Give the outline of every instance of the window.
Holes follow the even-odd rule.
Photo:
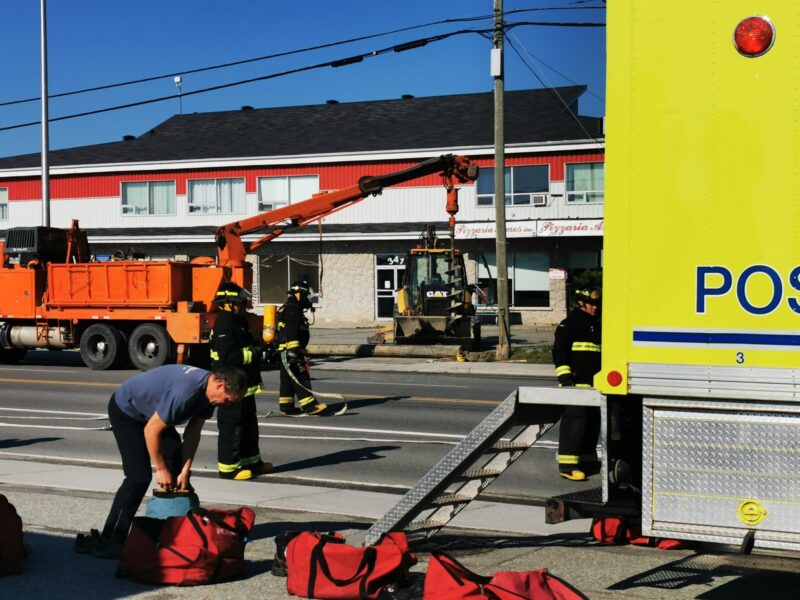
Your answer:
[[[121,184],[122,215],[143,215],[176,214],[176,187],[174,181],[152,181],[150,182],[127,182]]]
[[[593,163],[571,164],[566,165],[566,190],[568,203],[602,203],[604,199],[604,162]]]
[[[319,191],[319,180],[317,176],[277,177],[266,177],[258,179],[258,198],[259,212],[273,210],[287,204],[294,203],[307,199]]]
[[[0,188],[0,220],[6,220],[9,218],[8,209],[8,188]]]
[[[215,179],[193,180],[188,181],[188,202],[190,214],[227,213],[242,213],[246,212],[245,191],[245,183],[243,178],[236,179]]]
[[[540,205],[541,201],[534,200],[532,196],[547,194],[549,190],[549,167],[545,165],[533,165],[529,166],[518,166],[505,168],[505,202],[506,206],[529,205]],[[481,174],[477,182],[477,206],[494,206],[494,167],[481,168]]]
[[[287,297],[287,291],[293,282],[299,279],[305,279],[314,290],[319,290],[319,255],[267,255],[259,257],[259,299],[261,304],[283,304]]]
[[[550,307],[550,287],[549,272],[550,258],[547,253],[532,252],[508,253],[507,258],[509,300],[510,306],[521,307]],[[478,285],[481,289],[479,296],[479,304],[493,304],[497,303],[496,288],[496,262],[494,253],[484,253],[478,256]]]

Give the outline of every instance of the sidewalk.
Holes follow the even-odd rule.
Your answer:
[[[24,574],[0,579],[0,598],[55,599],[91,596],[92,600],[118,598],[189,599],[251,598],[286,599],[285,580],[270,575],[274,536],[286,530],[341,531],[352,544],[359,544],[367,527],[400,497],[388,494],[273,483],[266,481],[236,482],[203,477],[193,479],[204,507],[249,505],[256,510],[257,523],[245,554],[249,564],[242,580],[194,588],[157,587],[114,578],[115,562],[73,553],[71,541],[77,532],[101,525],[121,476],[120,470],[0,459],[0,491],[15,505],[24,522],[26,543],[33,549]],[[479,501],[469,506],[455,521],[432,540],[434,547],[447,551],[477,573],[490,574],[499,570],[526,570],[546,567],[594,599],[622,598],[647,600],[701,598],[727,600],[756,597],[790,598],[800,582],[796,559],[726,554],[698,553],[693,550],[662,551],[638,547],[605,547],[594,545],[587,535],[589,521],[575,521],[553,526],[545,525],[541,508]],[[430,545],[417,551],[420,563],[412,569],[412,585],[394,597],[403,600],[420,599]]]
[[[313,368],[320,370],[362,371],[383,372],[420,372],[436,374],[447,374],[533,378],[555,378],[552,364],[537,364],[505,361],[501,362],[459,362],[454,359],[384,357],[358,358],[354,357],[326,357],[313,360]],[[311,344],[316,345],[343,344],[367,344],[367,338],[376,332],[376,328],[333,328],[311,327]],[[513,326],[511,333],[511,349],[537,347],[552,344],[553,330],[529,327]],[[483,350],[490,350],[496,345],[498,337],[498,329],[496,325],[483,325]]]

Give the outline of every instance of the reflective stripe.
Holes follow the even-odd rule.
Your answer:
[[[278,346],[278,351],[280,351],[297,348],[301,346],[300,342],[298,341],[293,341],[291,342],[283,343]]]
[[[280,397],[279,400],[279,404],[293,404],[293,397]]]
[[[252,396],[263,391],[263,386],[260,382],[259,384],[252,386],[248,388],[245,394],[245,397],[250,396]]]
[[[241,461],[234,464],[230,464],[218,463],[218,468],[219,472],[224,473],[230,473],[241,469]]]
[[[308,396],[304,398],[299,400],[299,403],[301,407],[303,407],[311,403],[315,402],[316,398],[312,395],[313,396]]]
[[[244,348],[242,348],[243,364],[249,364],[252,362],[253,358],[253,354],[252,350],[248,347]]]
[[[210,357],[212,360],[219,361],[219,354],[215,351],[211,351],[210,353]]]
[[[600,352],[601,350],[601,346],[590,342],[573,342],[572,347],[572,351],[577,351]]]
[[[230,296],[234,297],[239,295],[239,292],[227,291],[218,291],[216,295],[217,296]]]
[[[587,384],[579,384],[581,383],[577,384],[576,383],[575,387],[580,388],[591,388],[594,386]]]
[[[571,367],[568,365],[564,365],[556,367],[555,372],[557,376],[563,375],[566,374],[571,374]]]
[[[557,463],[561,465],[575,465],[579,464],[579,455],[557,455]]]

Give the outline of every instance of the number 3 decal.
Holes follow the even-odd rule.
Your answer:
[[[744,353],[742,352],[737,352],[736,355],[736,363],[739,364],[743,364],[745,361]]]

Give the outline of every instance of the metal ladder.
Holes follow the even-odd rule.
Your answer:
[[[384,534],[393,531],[405,531],[411,540],[420,541],[431,537],[447,524],[527,450],[535,444],[557,421],[563,409],[559,404],[541,404],[519,405],[519,390],[515,390],[405,494],[401,500],[372,526],[366,533],[364,545],[376,544]],[[510,440],[502,439],[508,433]]]

